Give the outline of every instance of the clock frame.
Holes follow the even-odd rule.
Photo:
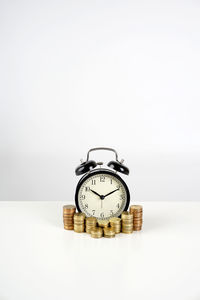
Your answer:
[[[120,181],[120,182],[123,186],[125,190],[127,196],[126,203],[124,209],[125,212],[128,209],[130,201],[130,195],[129,190],[126,184],[122,178],[115,172],[111,170],[102,168],[98,168],[100,169],[96,169],[92,170],[84,175],[79,181],[76,188],[75,197],[75,201],[77,209],[79,212],[83,212],[82,211],[79,205],[78,197],[79,191],[81,187],[85,180],[86,180],[95,175],[107,174],[112,176],[116,178],[116,179]],[[105,219],[103,218],[97,218],[100,219]],[[119,214],[118,216],[120,216]]]

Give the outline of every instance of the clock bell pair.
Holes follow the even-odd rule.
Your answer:
[[[98,219],[107,220],[113,217],[119,217],[122,213],[122,212],[127,210],[130,202],[130,195],[129,190],[124,180],[120,177],[118,173],[129,175],[129,169],[123,164],[123,160],[119,161],[117,151],[111,148],[101,147],[93,148],[88,151],[86,161],[82,162],[76,169],[75,172],[77,176],[83,175],[79,181],[76,188],[75,197],[75,201],[78,212],[82,212],[88,217],[92,216]],[[89,160],[89,156],[92,151],[96,151],[98,150],[105,150],[114,152],[115,156],[115,160],[109,162],[107,165],[108,168],[102,168],[103,162],[96,162],[93,160]]]

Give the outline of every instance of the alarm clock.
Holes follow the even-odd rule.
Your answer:
[[[100,147],[96,148],[93,148],[88,151],[86,161],[82,161],[80,165],[75,169],[76,176],[83,175],[79,181],[76,188],[75,197],[75,201],[78,212],[82,212],[88,217],[92,216],[98,219],[106,220],[112,217],[119,217],[122,213],[122,212],[127,210],[130,202],[130,195],[128,187],[124,181],[117,173],[121,173],[127,175],[129,174],[129,169],[123,164],[124,160],[119,161],[117,152],[111,148]],[[102,168],[103,162],[96,162],[93,160],[89,160],[90,151],[104,150],[111,151],[115,153],[115,160],[111,161],[107,164],[108,168]]]

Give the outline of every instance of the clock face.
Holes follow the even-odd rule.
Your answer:
[[[89,175],[83,178],[77,188],[76,196],[76,200],[78,208],[88,216],[93,216],[99,219],[108,219],[112,217],[116,217],[120,215],[126,209],[129,202],[129,194],[128,189],[124,181],[117,175],[108,171],[106,172],[100,171],[102,172],[96,172],[93,174],[90,173]]]

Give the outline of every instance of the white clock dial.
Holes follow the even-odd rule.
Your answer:
[[[113,175],[101,173],[102,174],[95,174],[85,179],[81,185],[78,194],[78,200],[79,206],[82,212],[83,212],[88,216],[93,216],[99,219],[108,219],[115,216],[119,216],[123,212],[127,202],[127,195],[126,190],[122,182],[117,178]]]

